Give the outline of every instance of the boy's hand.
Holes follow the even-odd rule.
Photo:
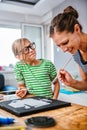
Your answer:
[[[21,98],[26,97],[24,96],[28,93],[27,92],[26,88],[20,88],[16,91],[16,95]]]

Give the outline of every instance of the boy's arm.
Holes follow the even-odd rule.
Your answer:
[[[54,95],[53,93],[53,99],[57,99],[59,94],[60,89],[60,85],[58,79],[53,83],[54,87],[54,93],[53,91]]]

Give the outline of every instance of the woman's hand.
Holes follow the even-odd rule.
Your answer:
[[[74,80],[70,74],[66,71],[64,69],[60,69],[58,73],[58,77],[60,81],[64,83],[65,85],[70,86],[72,85],[70,84],[72,84]]]
[[[20,88],[16,91],[16,95],[21,98],[26,97],[24,96],[28,93],[27,92],[26,88]]]

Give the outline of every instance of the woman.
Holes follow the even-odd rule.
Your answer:
[[[12,49],[14,54],[17,59],[19,59],[19,62],[16,63],[15,68],[15,75],[18,82],[18,90],[16,92],[17,96],[20,96],[18,97],[23,98],[27,93],[27,89],[29,92],[29,93],[33,94],[33,95],[49,97],[50,98],[57,99],[59,94],[60,86],[58,80],[54,80],[57,74],[56,69],[54,65],[51,61],[43,59],[36,59],[36,52],[35,45],[34,41],[32,44],[28,39],[24,38],[20,38],[20,39],[15,40],[12,46]],[[54,86],[54,91],[52,91],[52,82]]]
[[[58,73],[58,77],[65,85],[70,86],[76,89],[83,90],[87,90],[87,33],[86,33],[82,31],[82,27],[80,23],[79,23],[77,19],[78,17],[78,12],[71,6],[67,6],[69,7],[65,8],[63,13],[61,13],[54,17],[51,23],[50,30],[50,36],[53,40],[55,44],[63,50],[63,52],[68,52],[72,54],[75,61],[78,65],[80,74],[81,74],[81,80],[77,80],[73,79],[71,75],[65,70],[64,69],[60,69]]]

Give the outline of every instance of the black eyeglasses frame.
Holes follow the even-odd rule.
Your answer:
[[[24,54],[28,54],[31,48],[33,51],[36,47],[36,46],[35,42],[31,42],[30,45],[29,45],[25,47],[15,55],[19,55],[20,53]]]

